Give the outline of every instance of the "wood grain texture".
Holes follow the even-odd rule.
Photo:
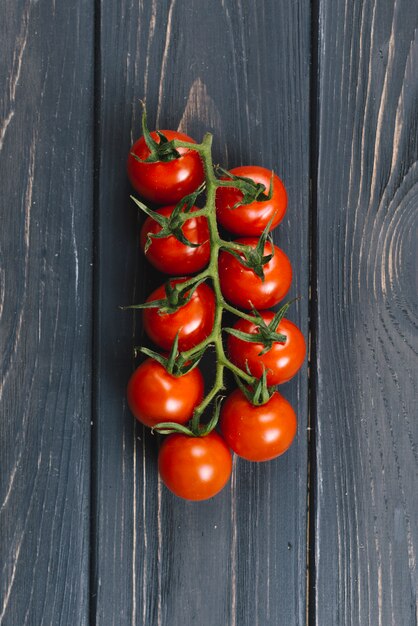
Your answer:
[[[417,303],[418,164],[418,5],[407,0],[349,2],[321,0],[319,22],[319,149],[317,191],[317,236],[316,253],[318,298],[317,340],[316,469],[315,623],[329,625],[411,626],[418,623],[416,558],[418,546],[417,427]]]
[[[2,96],[0,130],[0,172],[2,187],[0,250],[0,564],[0,625],[291,626],[306,624],[307,503],[307,370],[282,390],[299,412],[298,440],[289,452],[275,462],[257,465],[235,460],[232,484],[213,501],[197,504],[178,501],[158,480],[156,466],[158,439],[136,425],[125,404],[125,385],[134,366],[131,347],[144,341],[139,319],[117,306],[142,300],[164,277],[148,268],[138,251],[139,220],[130,201],[124,162],[130,145],[140,132],[139,98],[146,96],[151,126],[178,127],[200,140],[206,130],[214,132],[214,159],[227,167],[252,162],[276,169],[289,191],[289,212],[274,237],[291,258],[296,275],[291,295],[303,296],[292,314],[307,336],[309,286],[309,116],[316,125],[310,160],[314,168],[314,365],[311,381],[315,442],[311,479],[315,487],[310,525],[314,541],[310,575],[310,624],[321,626],[410,626],[418,624],[416,558],[418,539],[417,312],[418,156],[418,5],[410,0],[317,0],[319,15],[313,14],[315,39],[310,43],[310,4],[307,0],[258,2],[225,0],[161,0],[96,2],[97,57],[93,60],[94,3],[75,0],[7,2],[0,34]],[[93,61],[96,73],[96,203],[93,208]],[[94,301],[91,283],[93,235],[96,243]],[[318,73],[309,85],[309,58],[312,51]],[[93,454],[90,460],[90,423],[93,419]],[[91,352],[93,306],[95,356]],[[92,552],[92,575],[89,581],[89,546]],[[92,509],[92,546],[89,534],[90,505]],[[94,480],[90,498],[90,461]],[[318,97],[310,103],[310,85]],[[91,418],[91,384],[95,397]]]
[[[2,12],[0,46],[2,59],[1,70],[0,175],[2,181],[0,247],[0,530],[0,622],[2,626],[87,624],[88,604],[90,429],[92,194],[92,6],[84,2],[8,2]]]
[[[309,62],[310,8],[307,0],[288,3],[214,2],[153,1],[141,3],[102,3],[100,22],[100,62],[98,258],[95,395],[96,494],[95,505],[95,617],[97,624],[134,625],[267,626],[303,624],[306,610],[307,389],[306,370],[282,391],[299,412],[299,438],[289,454],[270,464],[237,463],[231,485],[216,499],[203,503],[187,503],[174,498],[157,479],[156,465],[157,439],[136,426],[124,402],[125,386],[133,367],[131,349],[142,341],[140,323],[129,313],[119,311],[117,305],[142,300],[155,283],[164,279],[149,270],[138,251],[138,223],[136,213],[128,198],[130,190],[123,169],[130,144],[140,133],[140,108],[137,99],[146,96],[151,126],[182,128],[199,140],[207,129],[215,134],[215,160],[229,166],[254,162],[276,169],[285,181],[290,197],[288,214],[276,237],[290,257],[296,270],[292,294],[304,297],[292,314],[307,334],[308,278],[308,228]]]

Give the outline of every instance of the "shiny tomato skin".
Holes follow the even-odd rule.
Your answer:
[[[128,156],[127,167],[128,176],[132,186],[143,198],[151,202],[164,205],[176,203],[184,197],[197,189],[204,179],[204,171],[200,157],[197,152],[181,148],[177,151],[182,155],[178,158],[166,162],[160,161],[149,163],[140,163],[132,156],[132,152],[137,155],[140,159],[144,160],[149,156],[150,152],[142,136],[132,147]],[[160,131],[169,141],[176,139],[192,143],[196,143],[192,138],[180,132],[169,130]],[[158,142],[158,136],[154,130],[150,135]]]
[[[221,491],[230,478],[232,470],[232,455],[223,438],[213,431],[204,437],[192,437],[176,433],[168,436],[161,446],[158,460],[159,472],[163,482],[176,496],[189,500],[196,501],[209,499]]]
[[[296,434],[297,428],[296,414],[288,401],[276,391],[265,405],[253,406],[238,388],[225,400],[221,410],[220,425],[221,433],[229,447],[239,456],[250,461],[268,461],[284,453],[290,446]]]
[[[272,259],[263,267],[265,278],[264,282],[250,269],[244,266],[234,257],[226,251],[222,251],[219,256],[219,274],[222,292],[226,299],[234,305],[244,309],[266,309],[274,306],[285,297],[290,288],[292,280],[292,267],[287,255],[278,247],[274,246],[275,253]],[[249,245],[255,248],[258,242],[258,238],[237,238],[236,243]],[[265,242],[264,255],[270,254],[272,249],[270,242]]]
[[[144,329],[151,340],[158,346],[169,351],[179,330],[179,351],[186,351],[197,345],[209,335],[213,327],[215,311],[215,297],[212,289],[203,282],[197,288],[193,294],[191,300],[177,311],[170,314],[159,314],[157,308],[144,309],[143,313]],[[164,284],[158,288],[147,298],[147,302],[165,297]],[[186,279],[172,279],[172,285]]]
[[[206,217],[201,216],[196,218],[192,217],[181,227],[186,238],[193,243],[201,243],[199,247],[187,246],[171,235],[160,239],[153,238],[150,246],[145,254],[149,262],[158,270],[170,275],[192,274],[202,269],[208,264],[210,255],[209,231]],[[148,233],[157,234],[162,228],[152,217],[147,217],[142,227],[140,237],[141,249],[145,249]],[[175,205],[158,208],[156,212],[166,217],[171,215]],[[191,214],[198,208],[193,206]]]
[[[234,209],[235,204],[241,201],[243,195],[241,191],[232,187],[219,187],[216,194],[216,212],[218,222],[228,231],[237,235],[250,236],[261,235],[271,219],[273,219],[270,227],[271,231],[283,220],[287,206],[287,195],[285,187],[279,177],[274,174],[273,179],[273,194],[270,200],[256,201],[246,205],[242,205]],[[232,174],[252,179],[256,183],[262,183],[266,188],[266,195],[269,192],[272,172],[261,166],[242,166],[229,170]]]
[[[127,389],[127,400],[131,411],[138,421],[151,428],[162,422],[173,422],[184,424],[191,418],[194,408],[202,401],[204,392],[204,381],[200,371],[197,367],[181,377],[175,377],[169,374],[162,365],[153,359],[146,359],[134,372],[129,381]]]
[[[231,361],[245,372],[248,367],[252,375],[258,378],[262,376],[264,367],[267,375],[267,382],[269,386],[281,384],[290,380],[300,369],[304,361],[306,353],[306,346],[304,336],[296,325],[289,320],[283,318],[275,331],[286,336],[286,343],[275,342],[269,351],[260,356],[260,352],[264,350],[263,344],[244,341],[232,335],[228,335],[228,350]],[[234,324],[233,328],[242,332],[253,334],[257,334],[257,325],[245,320],[241,319]],[[271,322],[275,313],[271,311],[260,311],[260,315],[267,324]]]

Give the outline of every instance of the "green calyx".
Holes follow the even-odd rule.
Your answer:
[[[205,184],[202,184],[196,191],[183,198],[174,208],[170,216],[166,217],[153,210],[133,196],[130,196],[140,210],[156,221],[161,226],[161,230],[157,233],[148,233],[146,244],[144,250],[146,254],[154,238],[157,239],[165,238],[169,236],[173,236],[182,243],[187,246],[194,247],[199,247],[202,243],[194,243],[188,240],[185,236],[182,228],[185,221],[205,213],[201,211],[196,211],[191,214],[190,213],[198,197],[205,190]]]
[[[275,387],[268,387],[267,382],[266,370],[264,368],[261,378],[256,380],[256,381],[253,385],[249,386],[244,385],[238,377],[235,377],[237,385],[248,401],[255,406],[260,406],[267,403],[270,399],[275,391]]]
[[[247,245],[243,245],[236,242],[227,243],[226,246],[228,253],[235,257],[243,266],[250,269],[264,282],[265,278],[264,271],[264,266],[269,263],[274,256],[275,250],[272,238],[270,232],[273,217],[265,228],[255,248]],[[266,255],[263,253],[267,242],[269,242],[271,246],[271,253]]]
[[[139,352],[155,360],[159,363],[166,369],[168,373],[175,377],[180,377],[192,371],[197,366],[203,355],[207,347],[206,345],[202,349],[195,351],[192,357],[186,358],[183,353],[178,352],[179,331],[176,336],[171,349],[169,355],[166,357],[150,349],[143,347],[134,348],[134,356],[136,357]]]
[[[124,309],[143,309],[158,308],[158,313],[161,315],[174,313],[187,304],[191,299],[198,286],[206,280],[207,275],[200,275],[195,278],[177,283],[169,281],[165,284],[166,297],[161,299],[152,300],[141,304],[131,305],[120,308]]]
[[[164,134],[157,130],[156,133],[159,139],[159,142],[153,138],[148,128],[147,121],[147,117],[145,104],[141,102],[143,106],[142,121],[142,129],[145,142],[150,152],[149,156],[143,160],[139,158],[136,154],[131,152],[131,156],[139,162],[149,163],[160,162],[168,162],[179,158],[182,156],[174,146],[174,142],[167,139]]]
[[[254,202],[262,202],[271,200],[274,189],[274,175],[273,171],[271,174],[270,184],[268,193],[266,193],[266,188],[264,184],[255,182],[250,178],[235,175],[221,167],[217,166],[217,171],[235,184],[232,186],[242,192],[242,198],[229,209],[233,210],[241,206],[251,204]],[[220,186],[226,186],[222,181]]]
[[[268,352],[272,347],[274,343],[285,343],[287,338],[285,335],[277,332],[278,327],[284,316],[294,300],[292,300],[281,307],[274,316],[269,324],[266,323],[259,313],[255,310],[253,310],[253,322],[257,329],[257,332],[253,333],[248,333],[232,328],[224,328],[223,330],[243,341],[251,343],[262,344],[265,348],[258,354],[261,356]]]

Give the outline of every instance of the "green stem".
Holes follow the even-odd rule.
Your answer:
[[[236,316],[246,320],[250,322],[255,323],[256,321],[254,315],[249,314],[242,311],[232,306],[225,302],[223,306],[224,306],[224,310],[228,311]]]
[[[218,186],[221,187],[230,187],[234,188],[239,189],[243,186],[242,185],[239,181],[235,180],[223,179],[219,179]]]
[[[179,214],[178,218],[181,222],[185,222],[191,219],[197,218],[203,216],[207,216],[208,214],[206,207],[205,208],[190,212],[185,213],[183,212]]]
[[[215,381],[212,388],[195,410],[192,418],[191,429],[194,434],[199,434],[200,418],[205,410],[224,387],[224,368],[228,369],[249,384],[254,384],[257,380],[230,362],[225,353],[222,338],[222,317],[225,310],[250,321],[254,321],[251,316],[236,309],[225,302],[221,289],[218,267],[218,259],[221,248],[234,249],[238,251],[243,248],[239,244],[224,241],[219,234],[216,216],[216,208],[215,204],[216,190],[219,186],[234,186],[227,181],[222,181],[216,178],[214,173],[211,150],[212,144],[212,134],[206,133],[201,144],[194,144],[177,140],[173,142],[175,148],[184,148],[196,151],[200,154],[204,168],[206,183],[206,204],[202,210],[189,215],[195,217],[201,214],[207,217],[210,239],[210,260],[207,268],[200,274],[181,284],[182,288],[204,277],[210,278],[212,283],[215,296],[215,308],[214,323],[212,331],[206,339],[194,348],[183,353],[183,357],[189,358],[211,344],[215,347],[216,361]]]
[[[224,367],[228,369],[249,384],[253,384],[256,380],[254,377],[246,373],[227,359],[226,359],[221,363],[225,366]]]
[[[194,285],[197,281],[205,279],[210,277],[210,272],[209,274],[208,269],[205,269],[205,270],[198,274],[193,276],[190,278],[186,280],[176,284],[174,287],[179,291],[190,285]]]
[[[191,429],[194,434],[199,434],[200,418],[205,410],[221,390],[224,389],[223,376],[224,365],[218,362],[216,371],[215,382],[210,392],[206,395],[204,399],[200,404],[195,410],[192,418]]]
[[[240,251],[244,252],[248,250],[248,245],[244,244],[241,244],[235,241],[231,241],[221,240],[220,244],[222,248],[227,249],[233,250],[237,252],[241,252]]]

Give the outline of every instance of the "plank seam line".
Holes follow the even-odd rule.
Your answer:
[[[97,601],[96,542],[97,507],[97,479],[96,472],[98,456],[97,445],[98,413],[97,409],[98,387],[99,383],[96,379],[97,364],[96,360],[97,336],[99,324],[98,318],[100,309],[98,305],[100,293],[99,274],[99,230],[100,166],[100,78],[101,74],[100,51],[101,38],[100,33],[101,21],[100,0],[94,0],[93,33],[93,112],[92,116],[93,132],[93,192],[92,196],[93,212],[92,255],[93,270],[92,275],[92,303],[93,307],[92,322],[91,392],[91,420],[90,443],[90,511],[89,544],[88,621],[90,626],[96,626]]]
[[[319,38],[320,34],[319,21],[320,0],[313,0],[311,4],[309,95],[309,269],[309,335],[308,344],[309,348],[308,377],[308,454],[307,477],[307,543],[306,596],[306,626],[315,626],[316,622],[315,599],[315,543],[316,539],[315,518],[315,475],[316,469],[315,458],[316,436],[316,390],[317,386],[316,367],[316,349],[318,310],[317,293],[317,185],[319,146],[318,139],[319,110],[318,106],[319,88]]]

